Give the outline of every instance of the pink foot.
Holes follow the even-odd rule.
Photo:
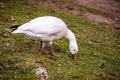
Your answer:
[[[54,53],[50,53],[50,55],[57,57],[61,57],[62,56]]]
[[[48,51],[43,49],[39,49],[39,51],[43,53],[48,54]]]

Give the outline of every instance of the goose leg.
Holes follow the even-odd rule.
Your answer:
[[[45,43],[41,41],[39,48],[40,52],[47,54],[48,54],[48,51],[44,49],[45,45]]]
[[[58,57],[60,57],[60,55],[55,54],[53,50],[52,42],[49,42],[50,50],[50,55]]]

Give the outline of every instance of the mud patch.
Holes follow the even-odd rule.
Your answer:
[[[88,13],[89,12],[85,13],[82,13],[81,15],[86,18],[90,20],[98,23],[98,22],[102,23],[111,24],[115,23],[114,20],[107,18],[104,17],[96,14]]]
[[[120,23],[120,1],[118,0],[75,0],[73,1],[80,5],[82,5],[95,9],[102,11],[108,14],[109,15],[111,15],[113,20],[114,20],[119,23]]]

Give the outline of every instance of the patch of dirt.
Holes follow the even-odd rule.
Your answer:
[[[64,8],[63,10],[62,8],[62,10],[73,14],[79,16],[83,17],[95,22],[96,23],[100,23],[113,24],[116,22],[110,18],[107,18],[97,14],[93,14],[88,12],[83,11],[85,12],[81,11],[79,11],[75,9]]]
[[[62,11],[71,13],[78,16],[81,16],[90,20],[98,23],[99,22],[105,23],[108,24],[114,24],[116,19],[117,23],[119,20],[119,16],[120,14],[116,13],[119,12],[119,3],[116,2],[118,1],[112,0],[74,0],[75,1],[73,2],[73,0],[68,0],[64,0],[64,4],[62,5],[63,6],[59,5],[59,2],[52,0],[53,1],[49,1],[45,2],[45,5],[49,5],[50,6],[55,10],[60,10]],[[93,8],[93,9],[97,9],[106,13],[109,15],[113,16],[114,17],[113,19],[104,17],[100,15],[96,14],[94,14],[87,12],[83,11],[85,12],[76,9],[76,8],[71,7],[67,6],[67,3],[65,2],[70,1],[74,3],[77,4],[82,5]]]
[[[81,14],[86,18],[90,20],[95,22],[99,22],[109,24],[111,24],[115,23],[114,20],[110,19],[111,18],[106,18],[102,16],[90,13],[86,12],[86,13]]]
[[[120,0],[74,0],[77,4],[82,5],[95,9],[102,11],[108,14],[109,15],[111,15],[114,20],[119,23],[120,23]],[[99,17],[98,16],[98,18],[99,18]]]

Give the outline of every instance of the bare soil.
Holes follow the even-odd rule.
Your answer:
[[[111,15],[113,20],[114,20],[119,23],[120,21],[120,0],[74,0],[77,4],[86,6],[92,8],[102,11],[108,14],[109,15]],[[97,16],[93,16],[92,14],[92,17],[90,13],[91,18],[90,16],[90,20],[92,18],[96,20],[97,21],[99,21],[97,18]],[[89,15],[90,14],[87,14],[87,18]],[[99,20],[100,18],[100,16],[98,16]],[[104,21],[107,22],[107,19]],[[102,21],[102,18],[101,19]]]
[[[64,0],[64,4],[62,6],[60,5],[59,4],[60,1],[50,0],[52,1],[46,0],[48,1],[44,2],[44,4],[53,8],[53,10],[60,10],[62,11],[71,13],[78,16],[81,16],[95,22],[100,22],[108,24],[120,23],[120,1],[116,0]],[[98,14],[95,14],[87,12],[84,11],[84,12],[71,7],[68,7],[67,5],[68,1],[70,1],[74,3],[79,5],[83,5],[91,8],[99,10],[111,16],[111,18],[106,17]]]

